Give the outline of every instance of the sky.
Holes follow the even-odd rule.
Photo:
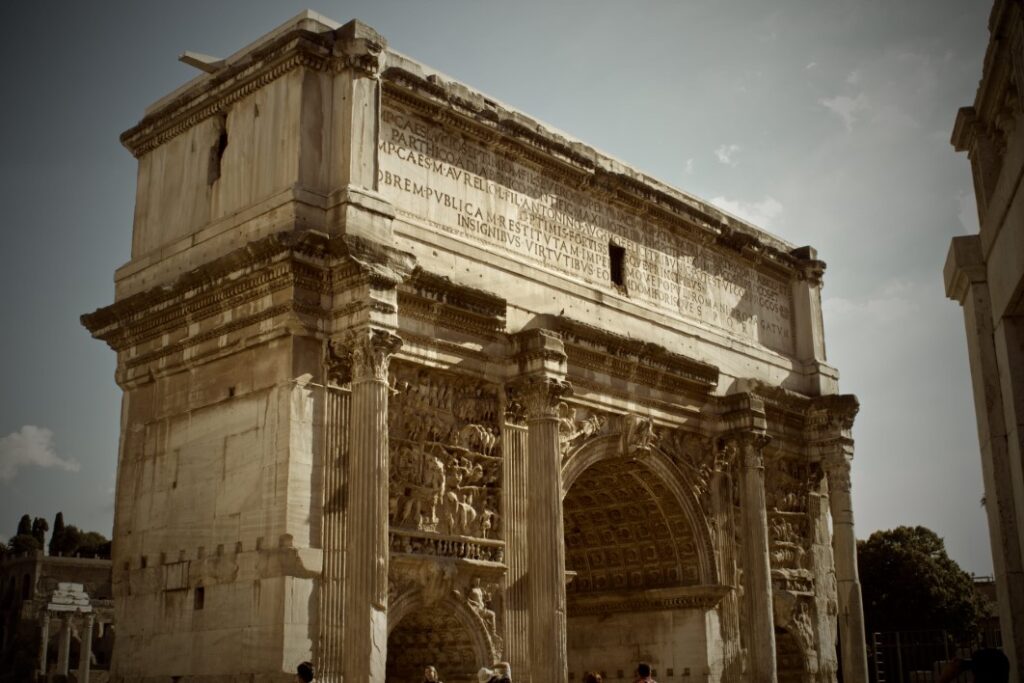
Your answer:
[[[988,0],[871,0],[624,2],[361,1],[357,2],[219,1],[43,2],[0,4],[0,70],[7,105],[0,107],[0,188],[3,267],[0,271],[0,348],[5,382],[0,390],[0,538],[11,536],[22,513],[51,519],[61,509],[68,523],[110,535],[121,395],[113,381],[115,354],[81,328],[78,316],[113,302],[113,272],[129,258],[136,164],[117,137],[141,118],[144,107],[197,74],[176,59],[185,49],[225,57],[308,6],[340,22],[357,17],[377,29],[395,48],[653,175],[751,221],[797,245],[812,244],[828,264],[823,293],[829,363],[841,369],[841,391],[860,397],[853,479],[857,537],[904,524],[929,526],[945,539],[950,555],[971,573],[992,573],[962,311],[943,295],[942,268],[951,236],[978,231],[968,160],[948,144],[956,110],[973,102],[987,39]]]

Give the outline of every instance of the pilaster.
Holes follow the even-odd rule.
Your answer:
[[[1013,413],[1003,404],[1007,394],[1002,387],[1004,382],[1013,383],[1010,371],[1002,372],[1008,360],[1000,361],[1000,337],[996,331],[980,235],[954,237],[951,243],[944,271],[947,297],[958,301],[963,308],[985,493],[985,507],[988,523],[1004,650],[1014,668],[1024,652],[1024,548],[1020,547],[1024,525],[1024,481],[1019,454],[1014,455],[1007,415]],[[1003,344],[1004,355],[1011,347]]]
[[[381,239],[381,235],[390,237],[390,224],[394,214],[392,207],[377,192],[378,159],[377,144],[381,98],[381,73],[385,67],[386,41],[376,30],[354,19],[336,30],[334,50],[344,66],[335,77],[330,136],[334,143],[333,157],[329,171],[330,192],[327,205],[327,223],[329,232],[341,232],[369,239]]]

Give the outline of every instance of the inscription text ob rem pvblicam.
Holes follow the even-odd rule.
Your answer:
[[[612,281],[610,243],[625,249],[624,288],[630,299],[707,323],[786,354],[792,351],[792,321],[789,284],[750,265],[741,258],[716,251],[678,234],[667,226],[607,202],[596,191],[570,185],[542,167],[504,155],[490,146],[448,129],[390,103],[382,109],[382,126],[378,145],[380,190],[402,217],[425,222],[449,234],[570,275],[607,290],[618,290]]]

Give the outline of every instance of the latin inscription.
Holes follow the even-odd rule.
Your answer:
[[[624,292],[632,299],[722,328],[782,352],[793,351],[789,284],[738,259],[703,246],[627,209],[618,208],[588,188],[573,186],[549,172],[390,104],[382,110],[382,128],[378,145],[380,190],[402,214],[425,221],[452,235],[580,279],[592,285],[613,290],[617,287],[611,282],[610,242],[626,249]]]

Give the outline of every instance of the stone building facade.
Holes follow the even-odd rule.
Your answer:
[[[950,246],[944,271],[947,297],[958,301],[963,308],[979,437],[986,507],[992,549],[1003,645],[1015,671],[1012,680],[1019,680],[1024,649],[1024,201],[1019,192],[1024,165],[1024,131],[1021,98],[1024,87],[1024,9],[1019,1],[996,0],[988,22],[991,35],[974,104],[958,111],[951,142],[958,151],[967,153],[972,169],[980,229],[979,234],[955,237]]]
[[[811,247],[795,247],[600,153],[389,48],[371,28],[304,13],[229,58],[199,63],[207,72],[153,105],[121,141],[140,161],[131,261],[116,272],[115,303],[82,318],[88,329],[118,352],[117,382],[124,389],[114,531],[113,581],[118,628],[113,680],[287,681],[297,662],[312,658],[322,681],[409,681],[433,663],[446,681],[469,681],[480,666],[509,661],[516,681],[578,681],[585,669],[602,670],[611,681],[629,679],[638,658],[651,661],[661,681],[806,681],[867,680],[850,490],[856,398],[838,393],[836,371],[826,364],[820,303],[823,264]]]

